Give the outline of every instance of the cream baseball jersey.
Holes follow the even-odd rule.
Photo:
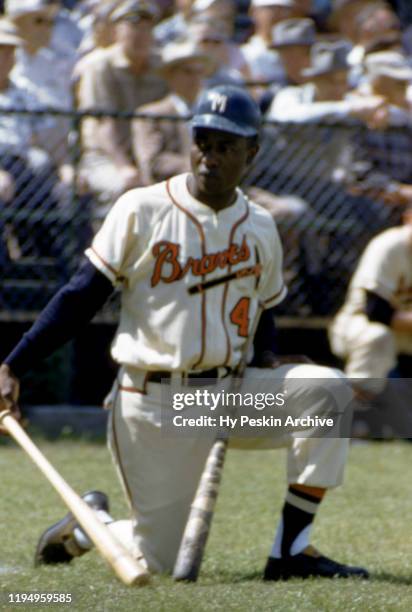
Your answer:
[[[202,370],[218,366],[236,367],[260,302],[266,308],[272,307],[282,300],[286,293],[282,275],[282,248],[275,224],[269,213],[249,200],[238,189],[235,203],[218,212],[193,198],[187,188],[188,174],[182,174],[162,183],[129,191],[116,202],[86,254],[94,265],[122,290],[120,321],[112,347],[112,356],[119,363],[144,369],[181,371]]]
[[[377,236],[370,242],[361,257],[350,284],[343,311],[349,314],[354,314],[365,311],[366,297],[365,290],[372,291],[386,300],[396,309],[412,309],[412,228],[408,226],[402,226],[388,229]]]

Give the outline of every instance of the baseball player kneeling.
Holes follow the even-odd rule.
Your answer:
[[[379,430],[380,423],[390,427],[391,433],[402,437],[411,437],[410,390],[409,380],[412,372],[412,262],[411,258],[412,232],[412,208],[410,204],[403,212],[403,224],[383,231],[373,237],[367,245],[352,276],[344,303],[334,318],[328,330],[332,352],[345,361],[345,373],[350,378],[360,400],[359,405],[361,409],[372,408],[370,416],[363,413],[365,420],[379,436],[383,434]],[[398,378],[390,379],[391,373],[396,367]]]
[[[276,387],[286,394],[289,409],[295,414],[315,415],[327,412],[332,405],[343,413],[351,403],[351,390],[342,372],[310,364],[278,364],[273,353],[273,308],[287,293],[282,280],[282,249],[274,221],[268,212],[249,201],[238,187],[244,173],[258,151],[260,116],[257,105],[244,90],[228,85],[203,91],[194,112],[191,172],[155,185],[126,192],[113,206],[74,277],[55,296],[0,368],[0,389],[3,404],[18,413],[18,378],[29,366],[71,338],[82,325],[90,320],[117,286],[122,292],[120,323],[112,347],[112,356],[121,368],[113,392],[109,439],[111,451],[132,511],[132,520],[114,521],[109,514],[107,498],[99,492],[89,492],[84,496],[122,541],[155,572],[172,571],[190,507],[207,456],[215,436],[195,431],[189,436],[167,436],[162,429],[162,416],[173,408],[165,402],[165,386],[189,392],[199,378],[228,390],[261,304],[264,310],[257,329],[253,367],[247,367],[242,384],[253,394]],[[322,555],[309,543],[312,522],[327,489],[341,484],[350,440],[346,437],[298,435],[294,432],[273,428],[269,437],[231,439],[231,445],[246,448],[288,447],[288,488],[282,514],[264,574],[264,580],[279,580],[295,576],[368,577],[366,569],[344,565]],[[86,536],[69,514],[42,534],[36,552],[36,563],[67,562],[91,548]],[[307,384],[321,378],[322,385]]]

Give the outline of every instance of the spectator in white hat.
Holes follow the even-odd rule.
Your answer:
[[[52,161],[46,151],[40,148],[43,136],[49,134],[50,122],[42,117],[9,113],[0,113],[0,208],[15,212],[26,210],[41,210],[45,212],[57,204],[57,199],[52,192],[57,180]],[[0,109],[15,110],[39,110],[41,104],[37,97],[28,89],[19,85],[12,76],[12,71],[15,61],[15,53],[23,43],[14,24],[6,19],[0,18]],[[39,218],[34,222],[31,215],[19,219],[18,223],[9,222],[5,227],[4,217],[0,217],[0,265],[4,265],[9,259],[17,258],[23,255],[34,256],[51,253],[47,249],[53,245],[49,227],[47,231]]]
[[[43,16],[54,16],[58,10],[60,2],[57,0],[5,0],[5,13],[8,17],[14,19],[29,14],[34,14]]]
[[[384,99],[388,106],[387,121],[382,117],[382,123],[377,123],[370,127],[381,128],[385,128],[389,125],[410,123],[412,118],[411,115],[411,103],[409,99],[408,92],[412,82],[412,63],[406,56],[399,52],[395,51],[382,51],[367,55],[365,60],[366,82],[358,89],[362,95],[375,95],[380,96]],[[390,113],[390,107],[397,109],[402,112]]]
[[[14,65],[15,57],[15,50],[22,42],[18,36],[14,25],[2,19],[0,21],[0,106],[8,105],[11,107],[25,105],[26,101],[23,97],[23,92],[18,92],[17,88],[10,82],[10,73]],[[0,149],[0,201],[6,203],[13,198],[15,191],[15,182],[11,173],[4,168],[3,157],[7,149],[13,150],[14,146],[13,139],[19,149],[26,147],[30,139],[30,127],[27,120],[19,123],[18,117],[11,115],[0,115],[0,129],[2,148],[3,150]],[[0,241],[0,255],[5,256],[1,249],[2,245],[2,241]]]
[[[35,90],[46,105],[62,108],[69,108],[73,105],[69,86],[71,70],[74,64],[74,57],[69,66],[65,65],[65,58],[61,57],[51,45],[54,24],[59,8],[58,2],[49,3],[45,0],[8,0],[5,6],[7,15],[16,25],[19,35],[23,40],[23,44],[17,54],[15,77],[28,87]]]
[[[49,2],[45,0],[7,0],[5,4],[6,15],[13,21],[23,42],[16,52],[16,62],[13,72],[13,77],[16,83],[28,90],[41,101],[44,106],[66,110],[73,109],[73,99],[71,87],[71,73],[76,59],[74,51],[66,53],[62,48],[58,48],[52,44],[53,31],[55,22],[59,9],[59,3],[55,1]],[[42,142],[42,146],[48,150],[62,170],[62,179],[71,181],[72,173],[70,169],[67,139],[70,128],[70,120],[57,118],[54,121],[54,129],[48,131],[47,136]]]
[[[250,14],[254,23],[255,28],[255,32],[248,42],[241,47],[251,72],[252,80],[259,82],[263,85],[275,82],[283,82],[285,77],[284,72],[279,54],[275,50],[270,48],[272,40],[272,28],[278,23],[284,20],[295,18],[304,17],[305,13],[297,0],[251,0]]]

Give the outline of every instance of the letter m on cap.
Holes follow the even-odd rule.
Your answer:
[[[210,92],[208,97],[211,103],[211,108],[212,112],[224,113],[226,108],[227,102],[228,99],[226,95],[216,92]]]

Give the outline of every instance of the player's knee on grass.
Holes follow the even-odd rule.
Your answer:
[[[139,517],[134,532],[134,539],[136,547],[143,555],[151,572],[156,573],[172,573],[189,513],[190,505],[194,495],[192,490],[190,497],[180,499],[173,503],[166,503],[160,508],[152,508],[146,513],[139,512]]]

